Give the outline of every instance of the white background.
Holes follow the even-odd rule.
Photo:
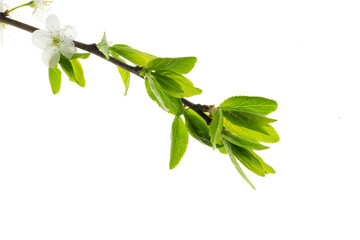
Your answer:
[[[238,95],[262,96],[277,100],[280,108],[269,116],[279,120],[274,125],[281,137],[281,141],[259,155],[276,169],[276,174],[262,178],[245,171],[258,190],[253,190],[244,182],[227,157],[191,139],[185,156],[175,170],[168,170],[170,137],[170,129],[173,117],[162,110],[147,97],[142,79],[133,76],[128,96],[123,96],[124,88],[116,68],[96,56],[83,61],[87,84],[84,90],[63,76],[62,89],[57,96],[52,95],[47,76],[47,68],[41,61],[41,51],[31,45],[31,34],[15,29],[4,32],[7,37],[0,51],[0,240],[25,239],[288,239],[360,239],[359,226],[359,161],[359,131],[360,28],[359,1],[318,1],[314,0],[288,1],[196,1],[192,0],[174,1],[77,1],[57,0],[53,12],[59,16],[61,23],[76,26],[79,33],[77,40],[88,43],[99,42],[104,31],[113,43],[123,43],[161,57],[198,56],[198,63],[189,77],[204,92],[191,101],[204,104],[219,104],[228,97]],[[30,17],[31,9],[22,11],[18,18],[43,29],[43,24]]]

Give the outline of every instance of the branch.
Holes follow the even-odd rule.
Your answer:
[[[108,61],[121,68],[141,78],[145,78],[139,74],[143,67],[137,66],[131,66],[114,58],[110,56],[109,59],[106,59],[105,55],[98,49],[96,44],[86,44],[78,41],[74,41],[75,46],[78,48],[93,54],[104,59],[104,60]],[[25,31],[32,33],[39,29],[30,25],[17,21],[7,17],[9,12],[5,11],[0,13],[0,22],[7,24]],[[182,103],[190,108],[196,112],[200,116],[205,120],[208,125],[211,123],[211,119],[204,112],[208,111],[209,107],[208,105],[195,104],[184,98],[181,98]]]

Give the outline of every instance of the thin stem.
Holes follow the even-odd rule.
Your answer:
[[[119,67],[132,73],[141,78],[145,78],[139,74],[143,68],[139,66],[131,66],[114,58],[110,56],[107,60],[105,56],[97,47],[96,44],[86,44],[78,41],[74,41],[76,47],[86,51],[104,59],[105,60],[110,62]],[[7,17],[8,12],[0,13],[0,22],[4,23],[23,30],[32,33],[39,29],[30,25],[11,19]],[[205,120],[208,125],[211,123],[211,118],[203,112],[210,110],[208,105],[195,104],[184,98],[181,98],[182,103],[190,108],[196,112],[200,116]]]
[[[13,11],[22,7],[29,6],[32,4],[33,4],[34,1],[31,1],[25,4],[21,5],[20,5],[11,9],[12,10],[8,10],[7,13],[9,13]]]

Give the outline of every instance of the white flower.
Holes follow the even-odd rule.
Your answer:
[[[75,28],[68,26],[60,30],[60,24],[57,16],[52,14],[46,18],[45,23],[47,31],[43,30],[39,30],[35,31],[32,35],[32,41],[35,46],[39,48],[44,50],[42,57],[45,64],[51,68],[56,67],[60,59],[60,53],[67,58],[71,58],[74,53],[76,53],[76,49],[75,45],[73,41],[77,34]]]
[[[46,17],[51,9],[51,6],[50,6],[53,1],[39,0],[34,0],[32,4],[31,5],[32,8],[34,8],[33,16],[34,15],[36,16],[38,20],[43,21]]]

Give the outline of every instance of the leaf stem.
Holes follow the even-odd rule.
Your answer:
[[[78,41],[74,41],[76,47],[86,51],[104,59],[105,60],[112,63],[117,66],[124,69],[141,78],[145,78],[139,74],[144,67],[136,66],[131,66],[114,58],[110,56],[109,59],[106,59],[105,55],[98,49],[96,44],[86,44]],[[0,22],[7,24],[25,31],[32,33],[39,29],[30,25],[17,21],[7,17],[9,12],[15,10],[15,8],[8,11],[0,13]],[[207,112],[209,110],[210,106],[207,105],[195,104],[184,98],[181,98],[182,103],[190,108],[196,112],[200,116],[205,120],[208,125],[211,123],[211,118],[203,112]],[[28,4],[33,2],[31,0]]]
[[[23,4],[13,8],[12,9],[7,11],[7,13],[9,13],[13,11],[22,7],[29,6],[32,4],[33,4],[34,1],[31,1],[25,4]]]

